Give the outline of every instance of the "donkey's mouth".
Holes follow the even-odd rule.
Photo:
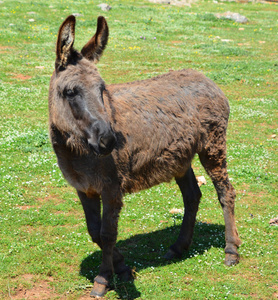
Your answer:
[[[92,152],[94,156],[100,158],[104,156],[99,152],[97,145],[92,145],[92,144],[88,142],[88,144],[91,154]]]
[[[98,158],[102,158],[107,156],[111,154],[112,151],[108,153],[101,153],[99,150],[97,145],[93,145],[89,143],[88,144],[89,148],[91,152],[91,154],[92,152],[94,156]]]

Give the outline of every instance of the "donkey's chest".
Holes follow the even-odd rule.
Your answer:
[[[101,193],[103,186],[103,182],[106,181],[102,178],[103,176],[99,172],[99,168],[97,164],[92,161],[89,157],[60,157],[57,154],[58,164],[65,178],[69,183],[72,186],[77,190],[86,193],[88,197],[90,194]]]

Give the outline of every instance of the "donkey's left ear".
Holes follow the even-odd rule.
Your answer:
[[[104,17],[100,16],[98,18],[97,25],[97,29],[95,34],[89,41],[82,49],[81,51],[82,55],[88,59],[93,61],[94,63],[98,62],[107,44],[109,33],[109,31],[107,23]]]
[[[65,21],[62,24],[59,29],[56,47],[56,65],[59,66],[66,67],[70,58],[72,54],[72,50],[74,42],[75,36],[75,22],[76,22],[75,18],[72,14],[71,16],[67,17]]]

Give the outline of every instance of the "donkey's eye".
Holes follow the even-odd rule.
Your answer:
[[[65,97],[71,98],[77,95],[77,91],[74,89],[65,89],[63,93]]]

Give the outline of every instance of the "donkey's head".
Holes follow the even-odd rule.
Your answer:
[[[115,135],[112,130],[105,110],[103,98],[103,92],[105,89],[105,85],[97,70],[95,64],[99,59],[107,43],[108,37],[108,27],[104,17],[98,17],[97,30],[95,34],[83,48],[80,53],[73,48],[75,36],[75,16],[69,16],[62,24],[59,30],[56,47],[56,56],[55,69],[51,79],[49,93],[49,110],[50,126],[57,128],[66,141],[67,145],[82,153],[88,153],[91,149],[96,155],[101,156],[110,154],[114,148],[116,141]]]

